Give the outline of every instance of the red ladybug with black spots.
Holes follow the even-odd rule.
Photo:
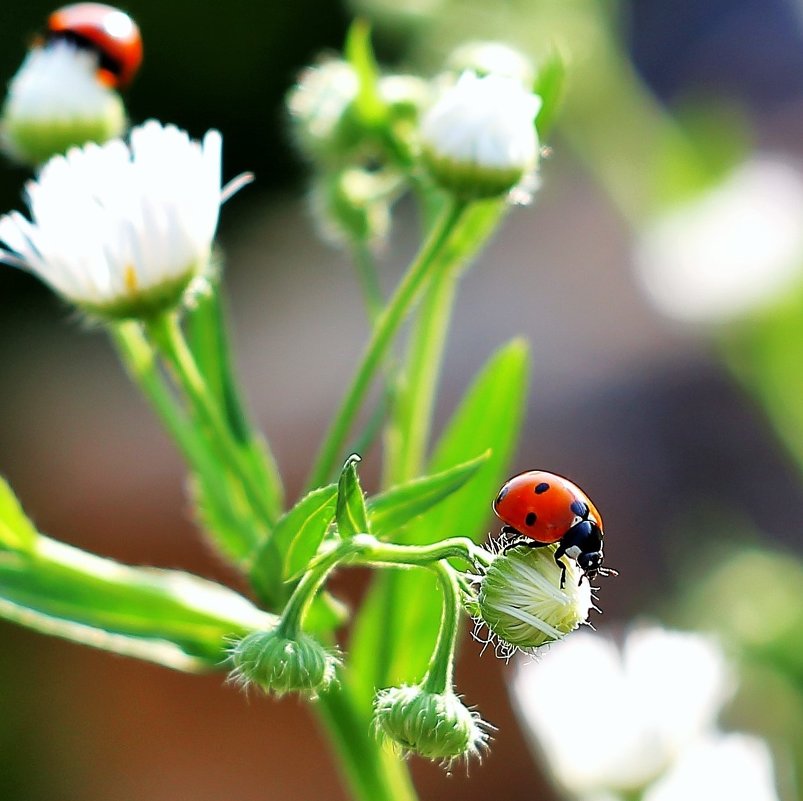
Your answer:
[[[532,470],[514,476],[504,484],[493,503],[494,512],[504,524],[502,532],[516,536],[510,547],[521,545],[536,547],[559,543],[554,555],[555,560],[561,569],[561,589],[565,586],[566,564],[561,557],[567,556],[576,560],[585,577],[589,580],[598,576],[618,575],[616,570],[603,566],[603,529],[601,515],[586,494],[570,480],[556,474],[540,470]]]
[[[93,2],[82,2],[63,7],[53,12],[47,20],[47,37],[49,41],[65,39],[96,54],[98,59],[98,77],[101,82],[113,88],[123,88],[130,84],[142,61],[143,49],[139,28],[128,14],[112,6]]]

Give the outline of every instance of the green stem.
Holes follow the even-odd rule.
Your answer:
[[[417,797],[405,762],[385,750],[371,732],[371,723],[359,710],[344,683],[333,690],[320,696],[315,709],[328,734],[338,758],[338,763],[353,793],[355,801],[416,801]]]
[[[443,562],[439,562],[434,566],[441,585],[443,597],[443,608],[441,625],[436,644],[425,676],[421,685],[425,691],[436,694],[444,694],[452,689],[453,682],[454,655],[460,618],[460,589],[453,569]]]
[[[215,445],[231,471],[237,476],[252,509],[268,528],[272,527],[281,511],[265,495],[263,486],[256,482],[245,456],[234,439],[218,407],[210,393],[181,331],[177,316],[171,312],[147,323],[147,330],[172,368],[175,376],[198,418],[208,429]]]
[[[122,362],[131,378],[139,387],[152,406],[164,426],[177,445],[183,457],[202,482],[209,501],[214,504],[218,516],[226,519],[234,529],[243,525],[232,513],[224,486],[220,479],[220,469],[193,424],[187,419],[172,393],[166,385],[158,367],[155,352],[142,334],[140,325],[131,321],[108,327]],[[250,536],[244,536],[244,540],[250,540]]]
[[[307,484],[309,490],[324,484],[332,475],[336,466],[340,461],[343,444],[374,378],[397,331],[438,259],[439,254],[447,243],[453,230],[466,208],[466,204],[454,200],[449,204],[435,228],[377,321],[370,340],[357,371],[325,438]]]
[[[271,505],[277,509],[281,509],[283,502],[283,486],[275,459],[266,441],[256,433],[250,421],[236,380],[228,333],[222,288],[217,282],[208,294],[199,299],[196,307],[186,315],[188,338],[195,362],[207,385],[217,402],[233,436],[243,450],[253,469],[271,499]]]
[[[375,324],[382,310],[383,300],[375,263],[369,245],[363,241],[355,241],[352,247],[353,258],[368,318],[371,323]]]
[[[359,534],[340,543],[311,564],[295,588],[282,613],[280,625],[286,636],[292,637],[301,629],[305,615],[313,599],[325,582],[331,571],[340,564],[382,566],[431,566],[452,558],[459,558],[474,566],[478,564],[486,566],[491,563],[493,556],[468,538],[457,537],[426,545],[400,545],[381,541],[369,534]]]

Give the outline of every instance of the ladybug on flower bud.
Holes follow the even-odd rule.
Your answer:
[[[566,556],[575,559],[587,580],[600,576],[618,575],[616,570],[603,566],[603,530],[601,515],[586,494],[571,481],[561,476],[541,470],[532,470],[514,476],[504,484],[493,503],[493,510],[504,524],[502,532],[517,536],[510,547],[521,545],[536,547],[559,543],[553,558],[561,569],[561,589],[565,584],[566,565],[562,558]]]
[[[139,28],[129,15],[118,9],[104,4],[87,2],[69,5],[54,11],[47,20],[47,41],[67,40],[79,47],[94,52],[98,59],[98,78],[103,84],[112,88],[123,88],[131,83],[142,61],[143,49]]]

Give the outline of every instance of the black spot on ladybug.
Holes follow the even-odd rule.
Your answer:
[[[584,519],[588,516],[589,510],[586,504],[580,501],[574,500],[570,507],[571,511],[576,515]]]
[[[501,489],[495,501],[495,505],[500,504],[508,493],[510,489],[510,486],[506,486]]]
[[[527,526],[533,526],[537,519],[537,515],[533,512],[529,512],[525,518],[525,522]]]
[[[535,494],[539,495],[549,490],[551,486],[545,482],[541,482],[536,486],[534,490]]]

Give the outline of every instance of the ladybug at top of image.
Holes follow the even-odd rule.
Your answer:
[[[602,566],[603,556],[603,526],[600,514],[586,494],[570,480],[556,474],[540,470],[532,470],[514,476],[504,484],[493,503],[493,510],[504,524],[502,533],[517,536],[509,547],[520,545],[536,547],[559,543],[554,557],[561,570],[561,589],[565,586],[566,564],[561,557],[566,556],[575,559],[585,578],[591,579],[597,576],[619,575],[614,569]]]
[[[98,78],[106,85],[112,88],[123,88],[130,84],[142,61],[143,49],[139,28],[129,15],[114,7],[99,3],[77,3],[60,8],[51,14],[47,23],[47,41],[67,40],[82,48],[95,52],[98,57]]]

